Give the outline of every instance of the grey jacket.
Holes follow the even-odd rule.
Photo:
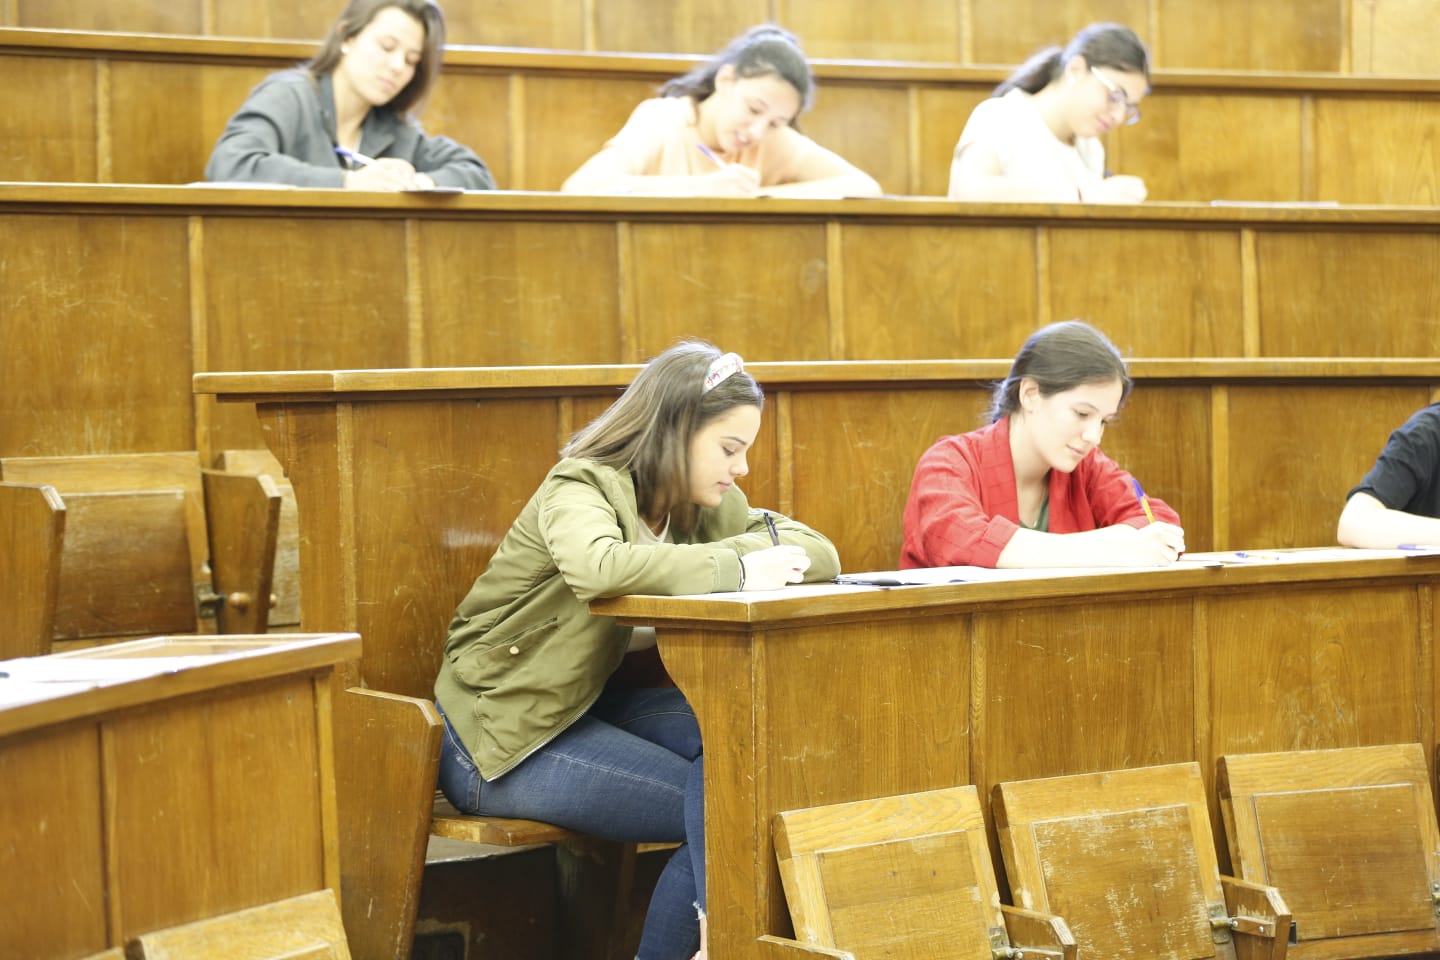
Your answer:
[[[270,75],[254,89],[219,138],[206,167],[205,178],[210,181],[283,183],[301,187],[342,187],[346,166],[336,152],[336,121],[331,79],[328,75],[315,79],[302,67]],[[362,125],[359,152],[374,158],[390,157],[408,160],[418,172],[426,173],[439,185],[478,190],[496,188],[487,166],[468,148],[444,136],[427,136],[417,123],[383,106],[371,109]]]

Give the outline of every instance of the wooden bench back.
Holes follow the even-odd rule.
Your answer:
[[[1210,919],[1227,916],[1199,764],[1187,763],[998,784],[994,790],[993,810],[1014,904],[1063,916],[1073,932],[1082,955],[1121,960],[1236,958],[1231,942],[1216,943]]]
[[[1440,879],[1440,838],[1424,748],[1415,743],[1335,749],[1222,756],[1218,762],[1217,788],[1232,861],[1239,877],[1278,887],[1293,912],[1298,942],[1290,947],[1290,957],[1344,956],[1348,957],[1393,956],[1440,950],[1436,892]]]
[[[278,527],[274,549],[274,560],[268,623],[271,628],[299,626],[300,620],[299,523],[294,490],[274,454],[264,449],[226,449],[216,456],[215,467],[225,473],[268,477],[280,499]]]
[[[135,938],[126,949],[129,960],[350,960],[351,956],[334,891],[323,889],[306,894],[145,934]]]
[[[0,482],[0,609],[6,612],[0,619],[0,659],[43,655],[50,652],[60,574],[61,547],[66,517],[65,506],[52,486]]]

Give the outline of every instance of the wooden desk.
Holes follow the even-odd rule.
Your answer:
[[[1111,209],[1037,206],[969,206],[938,200],[813,202],[627,199],[505,194],[436,198],[286,191],[0,184],[0,290],[0,457],[199,450],[205,463],[215,451],[264,446],[251,413],[191,395],[191,374],[210,371],[637,363],[686,336],[710,338],[752,361],[931,360],[1011,356],[1037,324],[1080,315],[1096,323],[1129,355],[1141,357],[1427,357],[1434,352],[1429,317],[1440,300],[1440,209],[1253,209],[1182,205]]]
[[[1229,57],[1204,73],[1205,64],[1161,55],[1142,123],[1107,137],[1108,167],[1145,178],[1151,200],[1321,200],[1345,203],[1434,204],[1440,201],[1440,168],[1434,155],[1396,145],[1426,143],[1440,133],[1440,77],[1348,76],[1313,71],[1344,71],[1321,57],[1290,60],[1301,36],[1312,36],[1322,15],[1308,10],[1290,27],[1278,28],[1257,72],[1243,73],[1244,59]],[[14,87],[47,89],[47,98],[18,101],[0,120],[6,175],[15,179],[112,183],[183,183],[201,179],[206,161],[226,122],[264,75],[310,58],[315,42],[0,29],[0,80]],[[453,137],[477,150],[506,189],[553,190],[621,127],[633,108],[666,80],[689,71],[700,58],[564,51],[577,44],[554,44],[551,51],[452,47],[446,52],[444,74],[422,118],[428,131]],[[959,55],[938,63],[836,61],[817,63],[818,96],[802,120],[806,132],[868,172],[891,194],[946,195],[952,151],[968,115],[1010,71],[1002,66],[953,66]],[[1012,40],[1034,27],[1042,32],[1007,56],[970,63],[1014,64],[1057,37],[1019,15],[991,35]],[[1244,26],[1240,12],[1226,10],[1222,34],[1227,55],[1258,49],[1229,42]],[[625,17],[623,4],[610,1],[605,16],[646,24],[681,21],[677,14]],[[937,28],[938,12],[930,9],[912,22],[926,32]],[[822,36],[841,22],[827,4]],[[730,37],[728,31],[711,45],[667,48],[710,51]],[[1422,56],[1408,73],[1434,72]],[[1165,40],[1197,33],[1193,22]],[[1220,17],[1195,8],[1189,20]],[[863,19],[868,37],[875,34],[875,17]],[[1217,130],[1244,131],[1244,136],[1217,136]],[[331,14],[308,36],[319,37]],[[551,4],[532,8],[550,18]],[[768,18],[760,12],[739,27]],[[1272,32],[1254,27],[1251,38]]]
[[[999,781],[1197,760],[1211,783],[1220,754],[1417,741],[1434,750],[1436,704],[1434,607],[1440,556],[1291,563],[896,589],[816,586],[775,593],[679,598],[629,597],[592,603],[592,611],[656,626],[664,663],[697,712],[706,746],[708,911],[711,955],[732,960],[801,955],[755,938],[790,931],[770,835],[770,819],[781,810],[971,783],[985,795]]]
[[[136,935],[325,888],[339,893],[335,786],[332,755],[330,678],[336,663],[359,657],[360,639],[352,634],[290,637],[160,638],[3,664],[12,676],[0,680],[0,818],[7,840],[0,848],[0,956],[61,960],[120,946]],[[30,675],[106,677],[99,683],[26,682]]]
[[[371,687],[429,699],[449,617],[570,435],[610,403],[638,368],[617,366],[438,370],[336,371],[197,375],[196,391],[257,406],[264,435],[292,482],[299,505],[303,628],[356,630],[366,638],[363,676]],[[1191,549],[1330,545],[1345,494],[1370,467],[1390,430],[1436,394],[1440,362],[1247,361],[1135,361],[1136,393],[1104,446],[1183,516]],[[978,425],[988,384],[1004,376],[1007,361],[935,361],[907,363],[750,364],[769,398],[744,488],[752,503],[773,506],[814,526],[835,540],[845,569],[886,569],[898,562],[903,507],[916,460],[936,437]]]

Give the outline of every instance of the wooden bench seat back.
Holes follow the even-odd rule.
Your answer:
[[[216,467],[226,473],[268,476],[280,497],[279,519],[275,545],[268,624],[272,628],[299,626],[300,620],[299,527],[298,513],[293,487],[273,453],[265,449],[233,449],[222,451],[216,458]]]
[[[959,787],[781,812],[775,816],[772,831],[786,898],[798,941],[849,951],[858,960],[883,957],[898,960],[990,960],[996,949],[1010,946],[976,787]],[[1058,956],[1062,953],[1035,952],[1034,956]]]
[[[338,904],[332,889],[322,890],[142,935],[134,939],[127,948],[128,960],[351,960]]]
[[[245,475],[205,469],[202,473],[213,594],[222,599],[215,608],[219,633],[260,634],[269,630],[274,571],[283,500],[281,493],[269,474]]]
[[[5,613],[0,619],[0,659],[49,654],[53,633],[66,512],[60,496],[51,486],[0,482],[0,609]]]
[[[1200,767],[1189,763],[997,784],[992,806],[1014,905],[1063,916],[1072,930],[1082,956],[1122,960],[1195,960],[1212,957],[1236,958],[1228,933],[1213,936],[1211,918],[1226,914]]]
[[[1218,762],[1217,788],[1231,858],[1238,876],[1277,887],[1291,907],[1298,942],[1289,949],[1291,957],[1389,957],[1440,950],[1440,933],[1437,929],[1440,840],[1425,749],[1419,743],[1348,748],[1222,756]]]

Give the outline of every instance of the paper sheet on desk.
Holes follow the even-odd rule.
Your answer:
[[[77,683],[94,685],[130,681],[233,658],[232,654],[214,655],[139,657],[33,657],[0,661],[0,686],[9,681],[28,683]]]
[[[952,566],[891,571],[875,571],[840,574],[832,581],[839,584],[892,586],[930,585],[975,582],[999,582],[1143,572],[1155,572],[1167,570],[1219,566],[1219,561],[1185,557],[1166,567],[1087,567],[1000,569],[971,566]]]

